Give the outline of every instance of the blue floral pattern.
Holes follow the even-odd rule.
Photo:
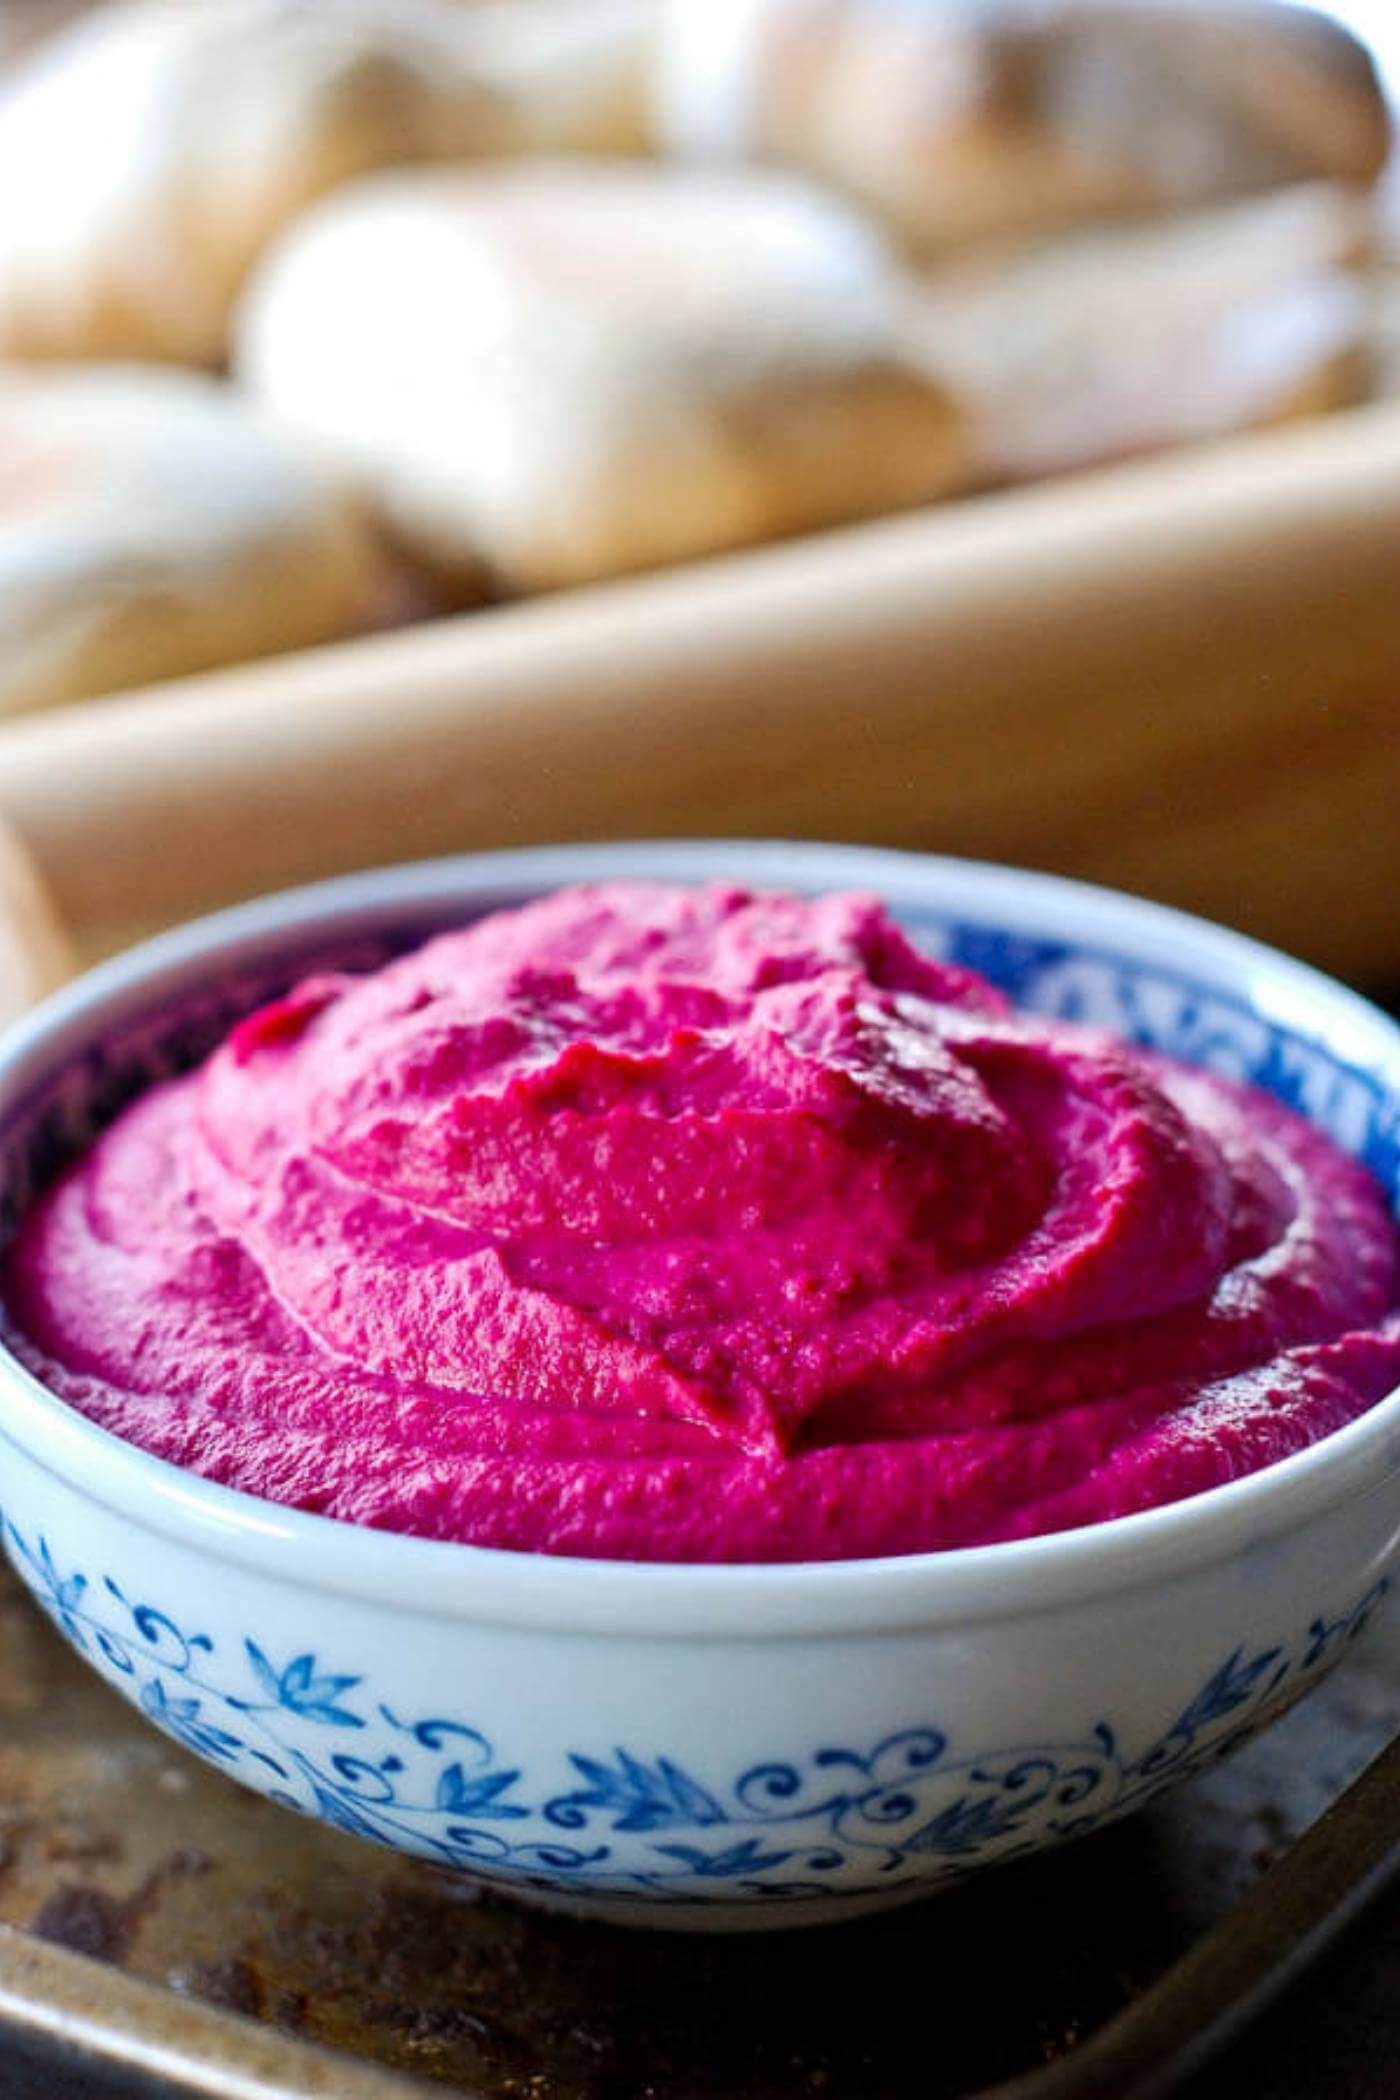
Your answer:
[[[457,1717],[403,1718],[360,1675],[246,1637],[230,1655],[153,1604],[131,1600],[114,1578],[61,1569],[45,1537],[32,1538],[1,1512],[0,1527],[12,1564],[66,1639],[170,1737],[277,1801],[342,1829],[500,1882],[559,1893],[584,1882],[590,1895],[646,1895],[689,1904],[759,1895],[769,1899],[860,1900],[906,1883],[923,1886],[1087,1832],[1231,1751],[1303,1692],[1359,1632],[1389,1585],[1379,1581],[1344,1614],[1313,1620],[1299,1641],[1226,1655],[1167,1727],[1146,1749],[1130,1750],[1111,1721],[1101,1718],[1077,1740],[966,1753],[933,1723],[902,1729],[865,1748],[826,1746],[805,1757],[776,1756],[731,1778],[693,1772],[672,1757],[609,1744],[572,1751],[553,1779],[528,1776],[479,1729]]]

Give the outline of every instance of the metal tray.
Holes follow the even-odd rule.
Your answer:
[[[159,2074],[176,2073],[179,2091],[244,2100],[323,2094],[342,2100],[403,2100],[444,2087],[493,2100],[949,2100],[1061,2056],[1150,1984],[1219,1917],[1379,1747],[1400,1715],[1400,1612],[1392,1616],[1320,1691],[1265,1737],[1161,1806],[1049,1859],[1007,1868],[904,1914],[827,1932],[709,1940],[626,1933],[523,1912],[439,1870],[415,1866],[255,1800],[154,1732],[73,1658],[5,1576],[0,1586],[0,2089],[8,2099],[166,2092]],[[1271,2094],[1386,2092],[1381,2057],[1375,2085],[1281,2081]]]

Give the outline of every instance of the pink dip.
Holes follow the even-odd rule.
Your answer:
[[[447,936],[368,978],[315,978],[245,1021],[200,1071],[151,1091],[123,1114],[29,1217],[9,1258],[6,1294],[21,1353],[53,1390],[104,1426],[181,1466],[263,1497],[394,1531],[555,1553],[677,1561],[827,1559],[969,1545],[1080,1525],[1176,1499],[1268,1464],[1334,1430],[1400,1384],[1397,1238],[1375,1183],[1327,1139],[1268,1097],[1073,1027],[1015,1015],[986,983],[919,955],[875,901],[636,886],[570,890]]]

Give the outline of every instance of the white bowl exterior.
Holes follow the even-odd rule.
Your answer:
[[[905,1900],[983,1863],[1019,1855],[1125,1812],[1258,1728],[1330,1668],[1378,1600],[1400,1543],[1400,1406],[1390,1401],[1333,1441],[1235,1487],[1094,1533],[963,1554],[805,1570],[620,1569],[392,1540],[257,1505],[162,1467],[74,1419],[0,1356],[1,1493],[6,1547],[24,1582],[88,1660],[167,1732],[246,1784],[343,1827],[500,1881],[518,1893],[615,1918],[686,1927],[814,1923]],[[1318,1115],[1359,1148],[1375,1115],[1368,1073],[1400,1074],[1380,1016],[1292,964],[1166,914],[1045,881],[958,870],[957,911],[969,921],[1099,941],[1221,987],[1290,1025],[1327,1022],[1333,1055],[1355,1060],[1357,1093],[1301,1052],[1287,1078]],[[950,865],[879,856],[737,847],[664,849],[497,857],[333,887],[361,905],[432,895],[468,906],[494,881],[523,892],[582,875],[743,873],[808,889],[864,881],[926,911],[950,910]],[[198,931],[108,974],[0,1053],[0,1107],[12,1109],[43,1071],[134,998],[207,969]],[[1174,1044],[1194,1030],[1218,1063],[1258,1057],[1257,1020],[1186,1001],[1153,979],[1148,1026]],[[1102,972],[1034,955],[1020,958],[1042,998],[1111,1021]],[[314,892],[227,921],[221,951],[244,959],[294,923],[318,923]],[[1391,1144],[1390,1108],[1370,1135]]]
[[[1203,1570],[1038,1613],[887,1631],[707,1638],[551,1632],[382,1603],[309,1585],[290,1598],[284,1582],[152,1530],[11,1448],[5,1456],[5,1543],[20,1574],[69,1641],[156,1725],[248,1786],[338,1825],[556,1903],[618,1920],[703,1928],[824,1922],[911,1898],[980,1866],[1098,1827],[1235,1746],[1318,1680],[1342,1654],[1384,1592],[1400,1529],[1400,1488],[1392,1475],[1365,1496]]]

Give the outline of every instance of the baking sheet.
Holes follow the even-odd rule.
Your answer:
[[[156,1733],[70,1655],[6,1576],[0,1590],[0,1922],[101,1965],[45,1976],[42,1953],[27,1983],[0,1943],[0,1992],[79,1996],[85,2034],[162,2033],[161,2007],[177,2008],[180,2045],[220,2071],[210,2092],[245,2093],[241,2038],[259,2034],[310,2082],[285,2089],[350,2097],[349,2071],[325,2084],[320,2044],[433,2085],[497,2100],[945,2100],[1059,2055],[1148,1983],[1227,1906],[1379,1747],[1400,1715],[1400,1613],[1394,1612],[1340,1671],[1271,1733],[1161,1806],[1050,1858],[1004,1869],[902,1914],[826,1931],[718,1939],[639,1934],[525,1912],[441,1870],[412,1864],[257,1801]],[[162,1996],[129,2005],[126,1978],[149,1979]]]

